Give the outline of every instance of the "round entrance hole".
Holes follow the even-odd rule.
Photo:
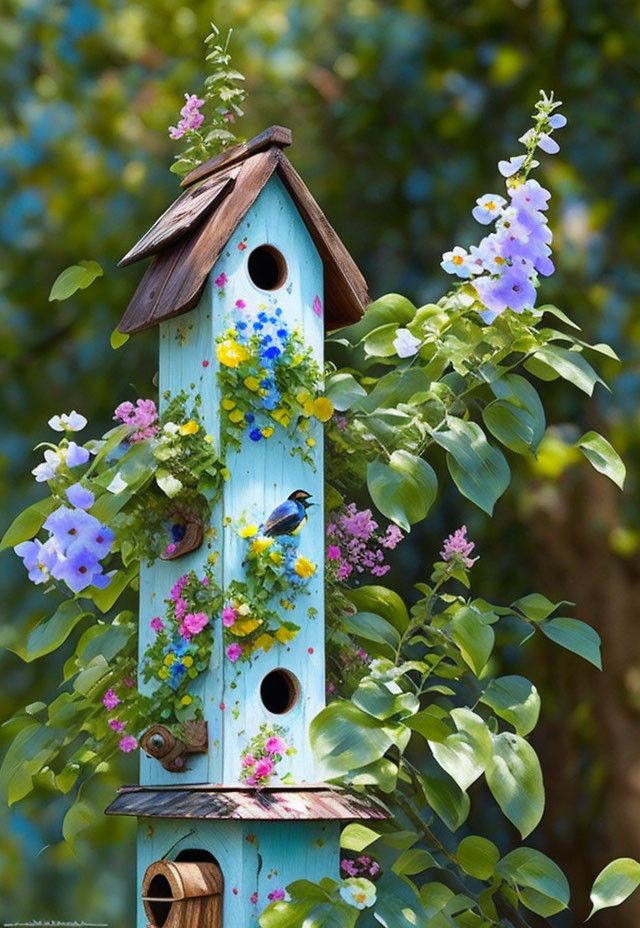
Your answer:
[[[149,883],[148,894],[145,901],[152,917],[152,924],[158,928],[162,928],[166,921],[170,913],[173,902],[173,898],[171,888],[169,882],[165,876],[161,874],[156,874]]]
[[[247,266],[249,276],[254,285],[260,289],[270,291],[278,289],[283,285],[287,277],[287,265],[284,257],[280,251],[270,245],[262,245],[253,250],[249,256]]]
[[[300,694],[300,687],[299,682],[293,674],[286,670],[279,668],[268,673],[263,679],[260,686],[260,697],[265,708],[273,714],[281,715],[290,711],[297,702]]]
[[[209,852],[203,849],[189,848],[181,851],[175,858],[176,862],[182,862],[197,863],[208,862],[216,864],[218,863],[215,857]]]

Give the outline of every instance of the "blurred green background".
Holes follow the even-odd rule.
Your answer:
[[[3,0],[0,10],[2,117],[0,124],[0,508],[3,525],[39,492],[29,473],[51,414],[76,408],[89,415],[92,433],[102,434],[118,401],[151,393],[156,351],[155,331],[138,336],[116,355],[108,339],[138,281],[142,268],[115,270],[117,260],[177,195],[177,179],[167,171],[174,150],[167,134],[187,91],[198,92],[202,78],[202,41],[212,17],[222,27],[234,25],[235,64],[246,73],[250,97],[242,131],[247,137],[276,122],[293,128],[291,157],[366,275],[373,295],[400,290],[419,303],[439,295],[449,282],[438,266],[442,250],[478,237],[469,211],[476,197],[497,185],[496,160],[514,154],[539,88],[554,89],[570,122],[560,136],[561,154],[545,161],[543,182],[551,188],[558,274],[543,283],[543,302],[556,302],[583,326],[589,341],[609,340],[624,360],[605,369],[613,393],[600,390],[594,403],[551,383],[544,394],[555,427],[538,461],[522,467],[492,522],[453,494],[399,552],[393,582],[411,596],[411,584],[423,577],[444,535],[466,520],[479,547],[475,592],[499,603],[534,589],[577,602],[576,615],[592,623],[604,637],[604,674],[553,647],[528,645],[523,659],[504,650],[505,667],[523,669],[543,692],[544,717],[534,739],[546,773],[549,810],[533,840],[564,867],[572,882],[576,917],[557,921],[565,927],[582,921],[591,879],[611,856],[640,856],[640,571],[637,492],[638,457],[640,230],[640,4],[631,0],[396,0],[232,0],[184,4],[172,0]],[[82,918],[125,928],[132,925],[134,840],[130,822],[101,818],[82,834],[74,853],[60,841],[60,823],[68,801],[43,788],[23,805],[0,812],[0,920]],[[56,690],[59,668],[51,658],[25,666],[9,649],[15,635],[44,605],[10,552],[0,560],[3,716]],[[591,427],[602,429],[625,457],[631,474],[624,498],[605,479],[576,461],[562,443]],[[66,304],[47,303],[50,284],[62,268],[84,258],[102,262],[106,276]],[[505,850],[514,839],[478,794],[473,827],[491,832]],[[135,760],[124,757],[95,796],[105,806],[117,784],[136,779]],[[594,920],[593,925],[638,928],[640,899]]]

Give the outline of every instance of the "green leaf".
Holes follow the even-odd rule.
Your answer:
[[[373,357],[389,357],[396,354],[396,350],[393,343],[396,337],[398,327],[396,323],[391,323],[376,328],[365,336],[363,342],[366,355]]]
[[[341,329],[333,336],[333,340],[354,344],[358,343],[372,330],[387,323],[393,323],[397,326],[401,326],[411,321],[414,317],[417,311],[416,307],[404,296],[392,293],[382,296],[370,304],[367,308],[364,315],[360,321],[351,326]]]
[[[535,452],[543,437],[546,425],[544,409],[536,390],[525,378],[514,374],[509,374],[492,382],[491,388],[497,399],[485,407],[482,414],[484,422],[491,434],[509,448],[521,454],[530,450]]]
[[[4,534],[0,543],[0,551],[9,547],[13,547],[25,541],[30,540],[38,533],[47,517],[58,505],[54,497],[48,497],[31,505],[20,513],[16,517]]]
[[[534,593],[526,596],[516,601],[513,605],[531,621],[536,622],[541,622],[554,612],[560,605],[569,603],[553,603],[546,597],[541,594]]]
[[[461,493],[490,515],[498,498],[503,494],[510,482],[510,470],[505,458],[500,451],[489,444],[481,428],[474,422],[466,421],[453,417],[449,417],[447,431],[433,431],[432,436],[435,441],[448,452],[447,461],[452,478]]]
[[[393,793],[397,787],[398,773],[398,767],[389,758],[384,757],[372,763],[360,768],[356,771],[345,775],[344,782],[356,786],[367,786],[372,785],[376,786],[384,793]]]
[[[559,617],[543,623],[540,627],[545,636],[570,651],[580,656],[601,670],[602,664],[600,647],[601,643],[600,636],[592,627],[581,621],[571,618]]]
[[[325,394],[332,403],[335,409],[339,411],[343,411],[347,410],[359,400],[367,396],[367,392],[358,382],[353,375],[347,372],[337,372],[328,378],[325,385]]]
[[[517,734],[524,736],[531,732],[537,724],[541,706],[541,701],[536,687],[528,680],[520,676],[510,675],[491,680],[479,701],[489,706],[500,717],[514,726]]]
[[[602,909],[619,905],[627,899],[640,885],[640,863],[630,858],[620,858],[613,861],[602,870],[594,882],[590,896],[593,907],[589,918]]]
[[[520,847],[505,856],[496,867],[496,874],[517,888],[524,904],[533,911],[544,917],[549,917],[567,908],[570,896],[569,884],[561,869],[548,857],[535,849]]]
[[[449,626],[453,640],[459,648],[465,662],[479,678],[491,654],[495,640],[495,633],[491,627],[482,623],[480,614],[470,606],[464,606],[457,611]]]
[[[368,488],[373,502],[382,514],[396,523],[407,532],[411,525],[425,518],[435,499],[437,491],[437,479],[434,471],[426,461],[404,450],[394,451],[388,463],[379,460],[371,462],[368,466],[367,475]]]
[[[467,708],[456,708],[450,713],[458,732],[447,736],[443,741],[429,741],[429,745],[436,761],[451,777],[464,792],[482,775],[491,756],[492,747],[491,736],[483,719]]]
[[[65,600],[51,617],[31,630],[24,645],[16,648],[16,653],[26,662],[30,662],[57,649],[67,638],[71,632],[80,621],[91,614],[74,600]]]
[[[467,819],[470,809],[470,800],[468,796],[442,768],[434,760],[429,760],[425,766],[425,774],[419,776],[419,781],[426,799],[430,807],[439,817],[450,831],[455,832]]]
[[[78,800],[71,805],[63,820],[62,830],[64,839],[73,847],[76,839],[79,834],[91,826],[96,821],[95,810],[89,803]]]
[[[130,336],[127,334],[120,331],[117,328],[112,331],[110,338],[110,342],[111,346],[114,350],[117,350],[125,344],[129,340]]]
[[[497,864],[500,858],[500,853],[497,847],[490,841],[480,836],[470,836],[463,839],[458,846],[456,853],[457,860],[462,868],[468,875],[481,880],[490,880],[493,876]]]
[[[360,612],[355,615],[343,614],[340,619],[340,623],[346,632],[366,641],[381,644],[386,646],[383,650],[385,656],[393,656],[400,640],[400,634],[393,625],[381,616],[367,612]]]
[[[577,447],[597,471],[605,475],[615,483],[619,488],[623,490],[626,474],[626,468],[620,456],[606,439],[595,431],[588,431],[575,443]]]
[[[389,684],[369,678],[364,678],[352,695],[351,699],[353,703],[364,711],[381,720],[385,720],[395,715],[406,716],[414,714],[419,707],[419,699],[412,693],[397,692],[397,684]]]
[[[353,851],[360,853],[372,844],[379,838],[379,834],[371,828],[360,823],[350,823],[342,830],[340,838],[340,846],[344,849]]]
[[[523,838],[530,834],[540,821],[544,810],[545,798],[542,774],[538,758],[532,747],[522,737],[506,732],[493,737],[493,752],[486,769],[486,777],[490,790],[504,814],[519,830]]]
[[[407,629],[410,619],[408,611],[403,599],[394,591],[383,586],[372,584],[353,589],[346,590],[345,594],[349,600],[361,612],[372,612],[385,618],[390,622],[402,633]]]
[[[596,383],[606,385],[594,369],[579,351],[568,350],[555,345],[546,345],[537,350],[532,357],[545,364],[561,377],[571,383],[591,397]]]
[[[418,874],[429,868],[439,867],[439,865],[430,852],[420,848],[410,848],[402,853],[396,860],[392,866],[392,871],[400,876],[413,876]]]
[[[112,576],[109,584],[103,589],[99,589],[95,587],[91,587],[81,593],[83,596],[90,597],[103,614],[107,613],[112,607],[137,574],[138,568],[137,564],[127,570],[119,570]]]
[[[409,732],[402,726],[387,725],[345,700],[336,700],[331,703],[314,718],[310,726],[310,739],[317,758],[325,767],[329,776],[336,776],[353,770],[357,770],[381,758],[391,746],[400,743],[402,730]]]
[[[82,261],[67,268],[55,279],[49,295],[49,301],[60,301],[65,300],[74,294],[77,290],[89,287],[103,272],[102,266],[94,261]]]

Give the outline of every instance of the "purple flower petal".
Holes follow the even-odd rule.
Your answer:
[[[542,135],[538,142],[538,147],[548,154],[555,154],[559,152],[560,148],[557,142],[548,135]]]
[[[559,113],[552,115],[549,119],[549,124],[552,129],[558,129],[563,127],[567,124],[567,120],[565,116]]]
[[[523,165],[526,159],[525,155],[511,157],[508,161],[502,160],[498,162],[498,169],[502,176],[509,177],[518,172]]]
[[[84,510],[89,510],[94,503],[95,498],[93,493],[79,483],[75,483],[66,490],[67,499],[75,507]]]

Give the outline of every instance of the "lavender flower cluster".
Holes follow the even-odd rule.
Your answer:
[[[539,164],[533,158],[536,148],[550,154],[556,154],[560,148],[550,133],[566,125],[566,117],[552,111],[560,104],[543,94],[536,107],[535,125],[518,140],[526,147],[526,153],[498,163],[499,171],[506,180],[508,199],[497,194],[485,194],[477,200],[471,215],[482,225],[495,224],[494,230],[468,251],[458,245],[444,254],[441,264],[444,270],[463,279],[471,279],[478,298],[485,308],[481,313],[483,320],[489,324],[507,309],[519,313],[534,308],[539,274],[550,276],[555,269],[551,257],[552,236],[545,213],[550,195],[535,179],[528,179],[529,172]]]
[[[180,110],[181,119],[179,120],[178,125],[169,127],[169,135],[171,139],[178,140],[184,136],[187,132],[199,129],[204,121],[204,115],[200,112],[200,108],[204,105],[205,100],[197,97],[197,95],[185,93],[185,98],[186,102]]]
[[[156,405],[153,400],[138,398],[135,406],[129,401],[119,404],[114,411],[113,420],[130,426],[132,430],[128,438],[128,442],[135,443],[154,438],[158,432],[158,414]]]
[[[325,529],[328,543],[327,560],[329,569],[334,571],[336,580],[345,581],[355,573],[369,572],[374,576],[381,577],[391,569],[385,562],[386,551],[395,549],[404,536],[400,529],[394,524],[390,524],[383,535],[378,532],[378,523],[374,520],[370,509],[358,511],[355,503],[350,503],[342,513],[335,514]]]

